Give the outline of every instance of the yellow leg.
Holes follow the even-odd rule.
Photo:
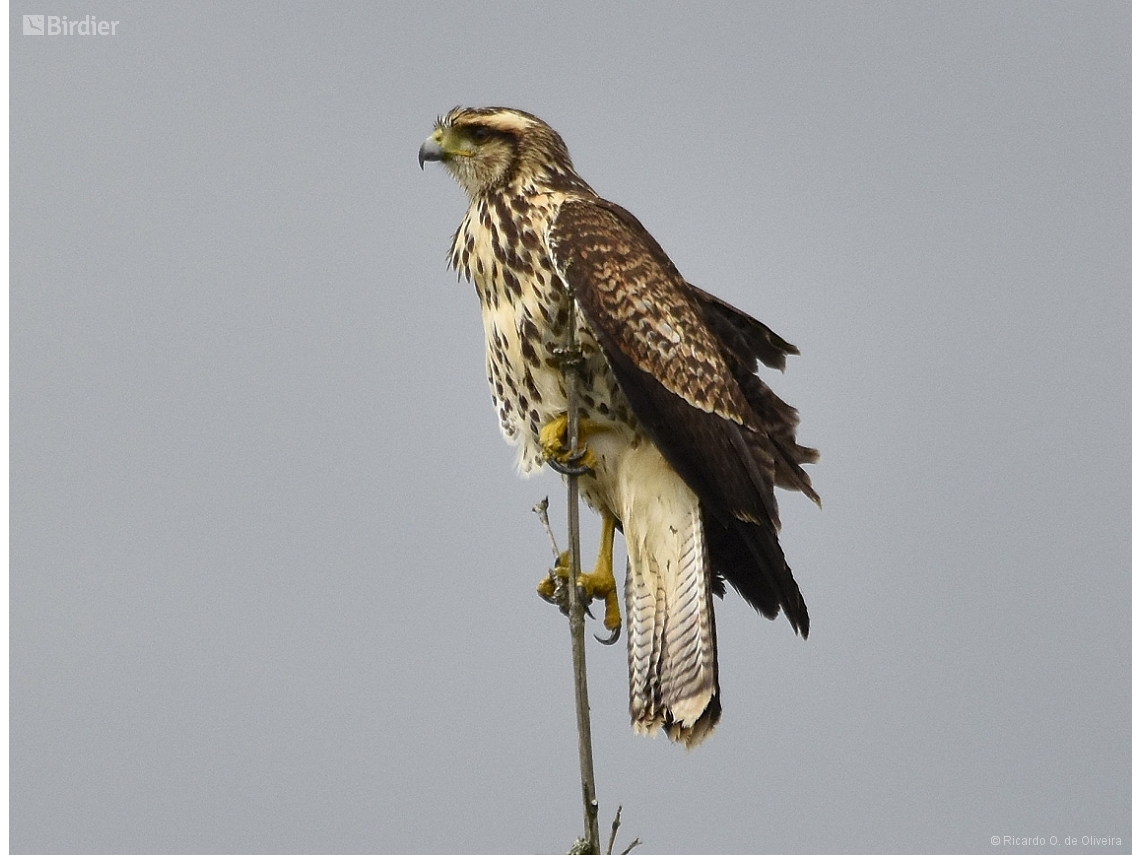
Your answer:
[[[602,513],[602,533],[598,557],[593,572],[580,574],[577,581],[587,601],[603,600],[605,604],[604,626],[613,633],[615,640],[622,623],[613,566],[613,550],[616,519],[606,511]],[[540,582],[537,588],[539,595],[548,601],[558,602],[558,582],[568,580],[569,555],[565,551],[560,557],[553,571]]]
[[[602,512],[602,533],[599,552],[594,571],[588,574],[582,574],[579,578],[578,583],[590,598],[604,600],[605,604],[604,626],[613,632],[621,629],[621,614],[617,594],[617,588],[613,568],[613,550],[616,519],[607,512]]]
[[[562,413],[540,429],[539,440],[545,457],[549,460],[554,460],[568,465],[573,452],[577,450],[568,448],[568,414]],[[584,444],[590,433],[600,430],[599,426],[586,419],[580,419],[578,426],[579,442]],[[584,454],[577,464],[592,469],[596,468],[597,461],[592,451],[587,446]]]

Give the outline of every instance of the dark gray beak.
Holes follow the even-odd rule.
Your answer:
[[[422,170],[426,161],[443,161],[445,154],[442,148],[433,138],[429,137],[420,147],[418,155],[419,164]]]

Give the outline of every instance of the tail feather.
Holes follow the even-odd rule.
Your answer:
[[[716,652],[711,630],[712,614],[707,567],[707,557],[699,508],[689,515],[686,535],[682,540],[682,551],[676,564],[671,557],[666,564],[665,606],[666,626],[664,651],[665,669],[662,675],[663,693],[669,713],[683,727],[693,725],[704,712],[716,688]]]
[[[627,643],[630,678],[630,713],[636,732],[645,734],[652,733],[665,723],[660,679],[664,629],[665,610],[657,604],[664,604],[663,580],[655,576],[634,571],[632,561],[627,568],[626,591],[627,617]]]
[[[711,598],[711,576],[701,511],[695,495],[676,477],[677,489],[652,495],[653,509],[628,515],[625,533],[630,556],[626,587],[631,716],[636,732],[653,733],[663,728],[670,738],[692,748],[708,737],[720,716],[715,630]],[[639,531],[643,520],[655,530]]]

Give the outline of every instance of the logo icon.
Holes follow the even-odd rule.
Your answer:
[[[23,34],[41,36],[45,35],[45,30],[44,15],[23,15]]]

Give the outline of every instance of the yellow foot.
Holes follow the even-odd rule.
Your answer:
[[[594,600],[602,600],[605,605],[603,624],[612,634],[609,639],[599,639],[608,644],[614,643],[619,636],[622,622],[613,567],[612,552],[616,519],[608,514],[603,514],[603,527],[600,550],[594,572],[578,574],[577,584],[581,597],[587,605]],[[565,592],[569,573],[569,552],[563,552],[552,571],[538,584],[537,591],[543,599],[558,604],[564,612],[568,609]]]
[[[540,429],[539,440],[545,458],[556,469],[562,471],[566,468],[584,468],[592,470],[597,467],[597,459],[591,450],[587,447],[575,454],[575,449],[568,448],[568,417],[564,412]],[[580,419],[578,424],[579,442],[584,442],[589,433],[598,429],[586,419]]]

